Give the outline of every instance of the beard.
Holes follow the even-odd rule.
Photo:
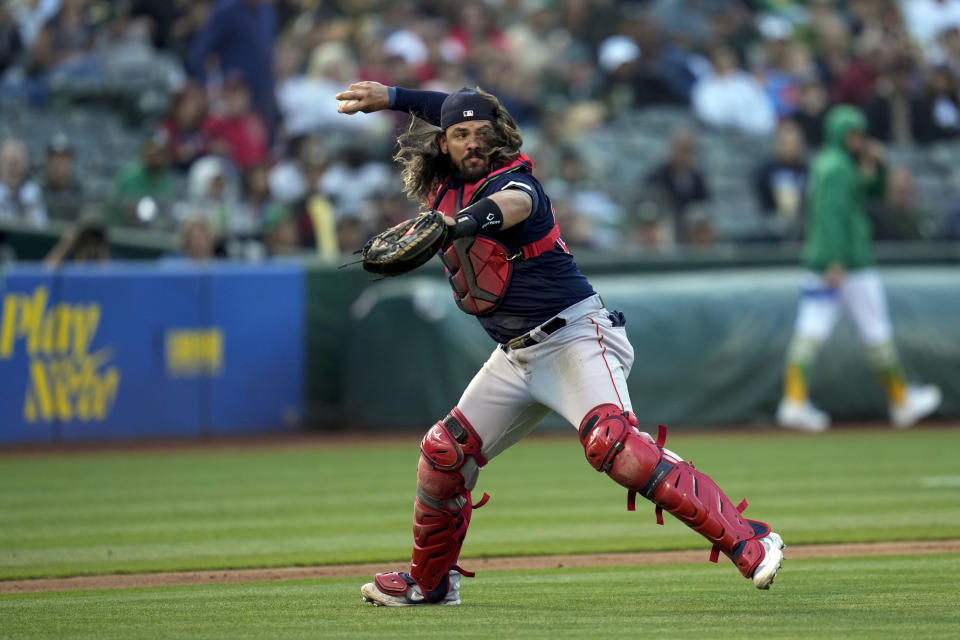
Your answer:
[[[454,167],[453,175],[457,179],[463,182],[468,183],[476,182],[486,176],[490,170],[488,160],[484,154],[477,152],[473,152],[464,157],[459,163],[452,163]],[[479,159],[483,162],[477,164],[469,161],[475,158]]]

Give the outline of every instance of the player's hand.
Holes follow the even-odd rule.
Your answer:
[[[364,81],[351,84],[347,90],[339,93],[335,97],[338,102],[338,113],[353,114],[359,112],[369,113],[389,109],[389,95],[387,86],[377,82],[369,81]]]
[[[883,144],[879,141],[875,139],[868,139],[865,143],[865,152],[864,154],[867,160],[874,163],[884,163],[885,151]]]
[[[829,288],[836,289],[840,287],[845,277],[845,268],[840,263],[835,263],[830,265],[825,275],[826,282]]]

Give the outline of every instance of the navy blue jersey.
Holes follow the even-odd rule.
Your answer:
[[[492,314],[477,317],[482,326],[495,341],[504,343],[543,323],[564,309],[594,294],[594,290],[584,275],[580,272],[571,255],[560,248],[555,248],[532,259],[514,261],[511,279],[502,301]],[[523,222],[510,228],[488,235],[506,246],[511,253],[518,252],[520,248],[545,236],[551,231],[555,222],[551,204],[538,180],[529,173],[519,171],[495,177],[477,196],[484,197],[505,189],[517,189],[532,197],[531,215]]]
[[[569,253],[556,247],[530,260],[514,260],[511,279],[500,304],[492,313],[477,317],[481,324],[494,341],[504,343],[523,334],[550,319],[564,309],[594,294],[594,290],[586,278],[579,270]],[[518,189],[532,198],[531,215],[520,224],[488,235],[506,246],[511,253],[519,251],[521,247],[544,237],[551,231],[555,223],[552,206],[539,181],[525,169],[497,175],[472,197],[473,201],[505,189]],[[390,87],[390,108],[408,112],[438,126],[441,106],[447,94]],[[460,190],[463,186],[452,179],[446,186],[447,190]],[[467,207],[467,201],[457,200]]]

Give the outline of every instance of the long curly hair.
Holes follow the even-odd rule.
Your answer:
[[[405,193],[411,200],[420,204],[426,203],[427,197],[455,172],[455,168],[448,155],[441,152],[438,141],[441,130],[413,116],[408,128],[398,139],[399,149],[393,158],[402,166],[402,177]],[[485,141],[490,149],[488,156],[489,165],[495,169],[508,163],[518,157],[523,140],[515,121],[495,96],[477,88],[477,92],[495,108],[495,114],[490,133]]]

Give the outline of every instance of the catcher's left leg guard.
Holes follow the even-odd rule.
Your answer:
[[[456,407],[445,419],[435,424],[421,441],[421,456],[418,468],[418,488],[413,520],[414,542],[410,572],[394,572],[377,574],[374,582],[363,586],[362,591],[365,598],[379,605],[404,606],[419,604],[459,604],[459,574],[470,577],[475,575],[459,567],[457,563],[474,508],[482,506],[489,497],[485,494],[478,504],[472,504],[470,492],[476,472],[487,463],[481,452],[482,441],[462,414]]]
[[[596,470],[605,472],[616,481],[629,489],[628,508],[633,511],[635,494],[639,493],[656,504],[658,523],[662,524],[661,510],[666,510],[708,539],[714,546],[709,560],[716,562],[720,551],[729,556],[743,575],[753,579],[758,588],[768,588],[780,564],[782,543],[778,535],[771,533],[768,524],[743,518],[740,512],[747,506],[745,501],[736,507],[710,477],[694,468],[692,464],[664,452],[665,428],[661,427],[657,442],[640,432],[635,416],[612,404],[602,404],[590,411],[580,425],[579,434],[587,459]]]

